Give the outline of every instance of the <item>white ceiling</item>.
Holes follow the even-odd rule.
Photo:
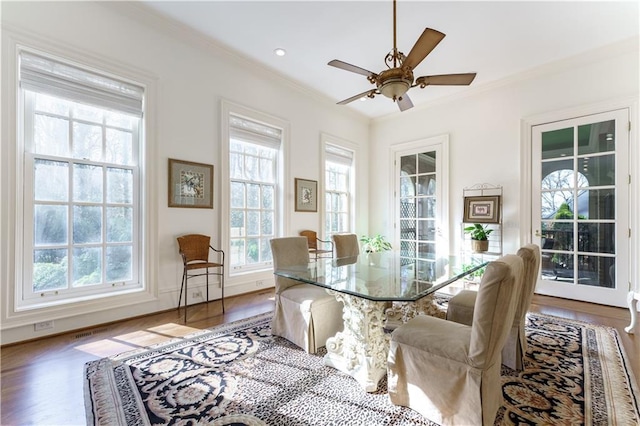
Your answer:
[[[426,26],[447,34],[445,38],[415,70],[415,76],[453,73],[478,72],[472,86],[412,88],[409,92],[414,105],[419,106],[460,91],[471,90],[554,61],[639,35],[639,1],[536,1],[530,2],[508,1],[495,2],[429,1],[409,1],[399,0],[397,4],[397,42],[399,50],[407,54]],[[364,76],[328,66],[329,60],[338,59],[377,73],[386,68],[384,57],[393,47],[393,0],[355,1],[237,1],[144,1],[152,9],[187,25],[215,40],[220,44],[338,102],[374,87]],[[353,102],[343,108],[353,108],[370,117],[377,117],[400,111],[391,100],[379,95],[374,99]],[[287,50],[287,56],[277,57],[273,52],[278,46]]]

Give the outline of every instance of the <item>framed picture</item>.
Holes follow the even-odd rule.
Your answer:
[[[317,212],[317,181],[295,178],[295,211],[304,212]]]
[[[213,165],[178,160],[169,158],[168,207],[203,208],[213,209]]]
[[[464,197],[464,217],[463,222],[468,223],[499,223],[500,219],[500,196],[475,196],[471,197]]]

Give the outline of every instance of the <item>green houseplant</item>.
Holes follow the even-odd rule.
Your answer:
[[[488,251],[488,237],[494,230],[487,227],[489,226],[476,223],[475,224],[465,227],[464,230],[465,233],[470,235],[471,238],[472,250],[476,252],[484,252]]]
[[[392,248],[391,244],[387,241],[384,236],[378,234],[374,236],[363,236],[359,239],[363,244],[362,248],[365,252],[370,253],[376,253],[384,251],[391,250]]]

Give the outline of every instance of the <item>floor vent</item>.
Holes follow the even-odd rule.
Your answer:
[[[110,329],[106,327],[102,327],[104,328],[95,329],[82,332],[75,335],[75,339],[86,337],[105,332],[109,330]]]

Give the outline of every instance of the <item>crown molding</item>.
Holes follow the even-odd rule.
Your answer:
[[[110,1],[108,2],[100,2],[101,5],[121,15],[126,16],[146,26],[191,46],[195,46],[203,50],[223,57],[245,69],[250,73],[262,78],[270,78],[329,107],[337,107],[335,101],[322,92],[312,89],[300,82],[287,76],[272,68],[267,66],[220,42],[184,24],[162,14],[147,6],[143,2],[119,1]],[[362,120],[371,120],[369,117],[357,111],[343,108],[341,112]]]

